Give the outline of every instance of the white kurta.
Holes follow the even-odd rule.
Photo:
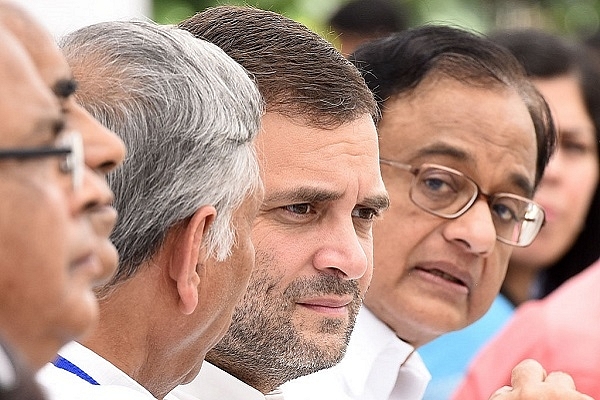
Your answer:
[[[58,354],[79,368],[96,381],[100,385],[94,385],[77,375],[73,373],[50,364],[43,367],[37,374],[37,380],[42,386],[50,400],[107,400],[143,400],[156,399],[151,393],[136,381],[108,361],[91,350],[76,342],[71,342],[62,348]],[[186,399],[168,395],[165,400]]]
[[[180,398],[184,395],[192,397],[199,400],[265,400],[265,395],[235,377],[204,360],[199,374],[193,381],[188,384],[177,387],[170,393]]]
[[[431,377],[421,358],[413,347],[399,339],[394,332],[367,309],[363,307],[359,313],[346,354],[338,365],[288,382],[281,387],[286,400],[420,400]]]

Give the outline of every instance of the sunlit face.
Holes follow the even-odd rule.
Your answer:
[[[0,21],[16,38],[27,53],[46,87],[51,89],[54,95],[54,101],[58,101],[66,129],[80,131],[84,144],[86,169],[81,190],[76,193],[77,205],[71,211],[72,217],[78,219],[79,229],[76,235],[53,234],[53,238],[70,241],[70,245],[79,246],[80,250],[63,259],[64,277],[61,288],[64,298],[52,303],[44,303],[51,315],[46,319],[40,317],[29,324],[40,325],[38,330],[29,329],[30,335],[20,335],[21,346],[27,349],[33,363],[39,365],[51,359],[58,348],[68,341],[78,337],[90,327],[97,317],[97,303],[91,287],[109,278],[115,270],[118,257],[114,247],[108,238],[116,220],[116,213],[111,204],[112,194],[104,178],[105,174],[121,163],[124,157],[124,145],[113,133],[105,129],[76,103],[73,96],[75,86],[67,63],[49,35],[34,21],[10,4],[2,3],[0,7]],[[40,232],[40,237],[29,235],[30,245],[43,239]],[[39,260],[37,268],[42,269],[46,263]],[[56,253],[51,246],[46,253]],[[43,315],[43,310],[37,312]]]
[[[257,193],[250,195],[235,213],[232,221],[236,229],[236,240],[230,257],[207,271],[215,276],[211,277],[213,284],[208,286],[200,295],[207,295],[203,302],[201,298],[199,302],[204,307],[209,304],[213,309],[207,319],[212,320],[215,327],[215,339],[210,347],[214,346],[226,332],[230,324],[234,308],[247,288],[251,273],[254,268],[255,260],[255,250],[251,238],[251,232],[253,223],[263,199],[263,192],[261,188]],[[218,292],[213,289],[217,284],[219,288]]]
[[[256,192],[249,195],[235,212],[233,216],[232,223],[235,227],[236,240],[229,257],[221,262],[215,262],[213,258],[202,263],[206,266],[200,270],[201,275],[198,290],[198,306],[195,311],[196,318],[189,321],[196,324],[190,331],[187,340],[194,344],[199,347],[191,352],[188,343],[185,351],[193,357],[197,357],[197,364],[190,370],[185,382],[191,381],[198,373],[207,350],[213,347],[225,334],[231,323],[234,308],[245,292],[255,263],[255,251],[251,238],[251,231],[253,223],[263,198],[263,191],[261,186]]]
[[[330,365],[339,360],[346,345],[355,317],[372,274],[372,221],[387,204],[387,195],[379,172],[377,139],[374,125],[369,115],[330,130],[311,128],[275,113],[266,113],[257,144],[265,188],[265,197],[253,227],[252,238],[256,251],[256,264],[248,290],[237,307],[230,330],[207,359],[226,368],[236,376],[260,390],[267,390],[290,379]]]
[[[511,247],[496,240],[496,234],[490,210],[484,198],[480,197],[466,213],[453,220],[436,217],[417,207],[408,197],[412,174],[382,163],[382,175],[390,195],[391,207],[374,228],[375,252],[375,273],[364,303],[403,339],[417,347],[444,333],[464,327],[483,315],[497,294],[505,274]],[[417,166],[423,163],[435,163],[458,170],[473,179],[486,194],[505,192],[531,198],[534,184],[537,151],[534,128],[526,106],[515,92],[499,88],[492,89],[465,85],[455,80],[434,75],[425,79],[412,94],[387,100],[382,120],[379,125],[381,157]]]
[[[546,209],[546,224],[532,245],[522,249],[515,249],[511,261],[520,268],[539,270],[556,262],[567,252],[584,226],[590,205],[598,184],[599,173],[598,146],[593,122],[587,111],[577,77],[570,75],[565,75],[560,77],[549,79],[537,79],[533,82],[549,104],[559,132],[559,139],[557,148],[546,169],[534,199]]]

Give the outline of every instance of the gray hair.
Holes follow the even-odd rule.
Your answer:
[[[206,244],[208,251],[219,260],[227,258],[235,241],[235,228],[232,223],[232,215],[246,197],[259,188],[260,181],[253,140],[258,132],[263,111],[263,103],[257,88],[244,69],[217,47],[173,26],[162,26],[148,21],[121,21],[95,24],[73,32],[62,39],[61,47],[80,85],[77,98],[92,115],[123,139],[128,151],[124,166],[109,175],[109,183],[115,194],[115,204],[119,217],[112,239],[120,254],[119,269],[109,286],[134,275],[141,264],[152,257],[163,243],[169,229],[190,217],[202,205],[214,205],[218,214],[208,233]]]

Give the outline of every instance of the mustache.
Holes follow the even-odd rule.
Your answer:
[[[359,285],[357,280],[345,280],[332,275],[319,275],[319,276],[307,278],[300,278],[292,282],[283,292],[283,297],[290,299],[296,299],[311,296],[332,294],[339,295],[346,295],[351,294],[356,299],[362,301],[362,296],[360,290]]]

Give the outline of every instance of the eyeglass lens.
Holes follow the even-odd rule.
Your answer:
[[[82,185],[84,169],[85,168],[84,163],[83,146],[82,139],[79,133],[75,132],[68,132],[59,141],[58,146],[68,148],[72,151],[65,155],[65,159],[61,161],[60,168],[62,172],[71,174],[73,190],[78,190]]]
[[[472,180],[456,171],[439,166],[423,166],[414,172],[414,178],[410,193],[412,201],[421,208],[435,215],[445,218],[457,218],[469,209],[477,199],[480,193],[477,185]],[[543,222],[543,212],[540,207],[525,198],[507,193],[487,197],[498,239],[506,243],[521,246],[529,245],[537,234]]]

